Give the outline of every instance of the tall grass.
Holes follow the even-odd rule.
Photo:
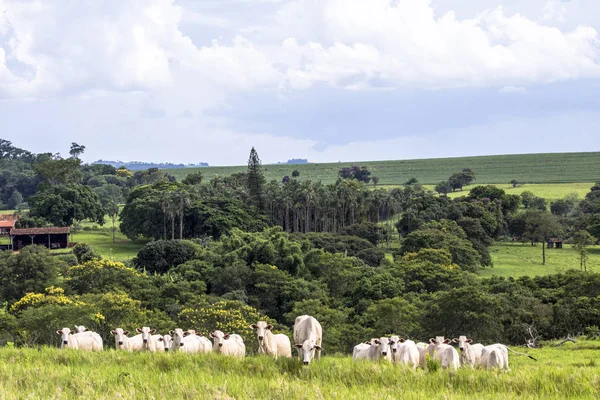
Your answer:
[[[216,355],[156,354],[129,354],[113,351],[98,353],[87,353],[49,348],[35,349],[8,349],[0,351],[0,398],[67,399],[76,398],[110,399],[120,398],[133,399],[257,399],[396,399],[438,399],[486,399],[490,398],[519,399],[547,398],[551,399],[600,398],[600,368],[594,363],[600,353],[600,347],[592,342],[586,346],[575,345],[557,349],[553,348],[531,351],[540,360],[536,362],[522,357],[511,357],[512,371],[505,372],[462,369],[456,372],[444,371],[429,372],[420,370],[413,371],[383,363],[354,362],[348,357],[326,357],[307,368],[295,360],[280,359],[276,361],[265,357],[249,357],[242,361]]]

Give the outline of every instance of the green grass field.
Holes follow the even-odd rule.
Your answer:
[[[490,248],[494,267],[485,269],[481,273],[482,276],[487,277],[495,275],[507,277],[532,276],[544,275],[560,273],[570,269],[580,269],[580,263],[577,251],[569,245],[564,245],[564,249],[546,249],[546,265],[542,265],[542,252],[541,243],[534,247],[529,244],[513,243],[500,243]],[[587,271],[600,272],[600,246],[593,246],[589,248],[589,254],[587,264]]]
[[[78,243],[85,243],[91,246],[104,257],[110,259],[118,261],[123,261],[128,260],[136,256],[140,248],[150,240],[140,239],[133,242],[118,231],[116,235],[115,242],[112,241],[112,233],[106,229],[102,230],[88,231],[79,231],[72,234],[71,241]]]
[[[549,205],[551,202],[571,194],[576,194],[579,199],[583,199],[588,192],[589,194],[591,187],[595,184],[592,182],[580,182],[578,183],[544,184],[526,184],[513,187],[509,184],[494,184],[499,188],[503,189],[508,194],[514,194],[519,195],[525,191],[530,191],[539,197],[541,197],[547,200]],[[454,198],[468,195],[471,188],[477,186],[477,184],[465,187],[463,191],[458,191],[447,194],[449,198]],[[435,185],[423,185],[430,190],[434,190]]]
[[[267,180],[280,180],[286,175],[290,176],[294,169],[299,171],[301,180],[307,179],[329,183],[336,181],[338,172],[341,168],[355,165],[367,166],[374,176],[379,176],[381,185],[400,185],[412,177],[417,178],[421,184],[436,184],[443,180],[447,180],[451,174],[467,167],[474,171],[477,179],[476,183],[484,183],[507,184],[514,179],[524,183],[561,183],[594,182],[600,179],[600,153],[596,152],[587,153],[567,153],[510,155],[431,159],[386,161],[360,162],[347,162],[295,165],[281,164],[263,165]],[[173,169],[165,171],[181,180],[191,172],[202,171],[206,179],[210,179],[216,175],[225,176],[248,169],[244,164],[240,166]]]
[[[242,361],[215,355],[128,353],[105,351],[98,354],[48,348],[36,349],[0,349],[0,392],[5,399],[267,399],[510,399],[596,399],[600,397],[600,342],[588,341],[563,346],[526,350],[539,360],[533,361],[525,357],[510,356],[511,372],[505,372],[462,369],[456,372],[444,371],[412,371],[384,363],[354,362],[348,357],[323,357],[319,362],[304,367],[296,360],[280,359],[276,361],[265,357],[249,357]]]

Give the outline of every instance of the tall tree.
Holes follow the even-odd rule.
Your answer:
[[[263,195],[265,180],[260,159],[256,150],[252,147],[248,161],[247,188],[253,205],[262,210],[264,207]]]
[[[546,264],[545,246],[547,241],[554,236],[559,236],[562,232],[562,228],[557,217],[547,212],[539,210],[527,210],[523,216],[525,237],[530,240],[532,244],[541,242],[542,246],[542,257],[543,265]]]
[[[74,158],[79,159],[80,157],[84,152],[86,147],[84,145],[80,145],[74,142],[72,142],[69,152],[69,153],[73,159]]]
[[[185,210],[191,203],[191,198],[190,193],[183,189],[178,189],[174,194],[174,202],[177,207],[177,212],[179,215],[180,220],[179,226],[180,230],[179,234],[181,240],[183,238],[184,218]]]
[[[585,230],[580,230],[573,234],[572,241],[573,239],[573,247],[578,251],[580,258],[580,269],[587,272],[587,264],[588,252],[587,247],[595,242],[594,237],[590,233]]]

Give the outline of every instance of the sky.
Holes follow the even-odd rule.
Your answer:
[[[311,162],[359,161],[501,154],[591,151],[600,151],[600,0],[100,0],[0,0],[0,137],[12,141],[15,146],[37,152],[68,153],[71,141],[87,146],[83,159],[238,165],[246,163],[251,146],[256,148],[264,164],[305,157]]]

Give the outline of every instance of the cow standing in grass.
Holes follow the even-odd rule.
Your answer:
[[[453,342],[458,344],[458,346],[460,353],[460,362],[462,366],[469,366],[473,368],[477,365],[481,365],[481,359],[482,351],[484,347],[482,344],[472,344],[472,339],[468,338],[463,335],[453,339]]]
[[[385,337],[373,339],[368,343],[362,343],[354,347],[353,356],[353,360],[362,360],[377,361],[381,359],[388,361],[392,361],[390,346],[390,339]]]
[[[196,335],[195,331],[184,331],[178,328],[169,332],[172,337],[172,350],[176,352],[195,353],[207,353],[211,351],[212,345],[210,341],[205,337]]]
[[[447,368],[458,369],[460,366],[460,361],[458,353],[456,349],[448,344],[452,342],[450,339],[446,339],[442,336],[437,336],[435,339],[431,338],[428,347],[428,351],[431,357],[440,361],[442,368],[447,369]]]
[[[68,328],[64,328],[55,332],[62,337],[60,346],[62,350],[68,348],[70,349],[88,351],[103,351],[103,342],[100,336],[96,333],[87,331],[81,332],[73,332]]]
[[[142,350],[151,352],[164,351],[163,347],[157,339],[161,335],[154,335],[157,329],[151,329],[148,327],[144,327],[140,328],[136,328],[136,332],[142,336]]]
[[[111,331],[115,338],[115,348],[118,350],[131,351],[129,352],[137,351],[141,351],[143,347],[143,342],[141,334],[132,337],[128,337],[130,332],[121,328],[117,328]]]
[[[217,354],[228,355],[243,358],[245,357],[245,345],[240,335],[234,334],[226,334],[219,330],[216,330],[209,335],[213,340],[213,349]]]
[[[303,364],[308,365],[313,359],[319,361],[322,349],[322,328],[319,322],[314,317],[305,315],[296,318],[294,326],[294,345],[297,349],[299,358],[302,360]]]
[[[272,331],[273,326],[264,321],[260,321],[255,324],[250,325],[250,328],[256,332],[259,347],[258,352],[259,354],[263,354],[276,358],[281,357],[290,358],[292,357],[291,350],[291,343],[289,337],[284,334],[273,334]]]
[[[388,340],[390,341],[391,355],[391,359],[394,364],[398,364],[407,365],[415,369],[419,366],[419,351],[414,341],[401,338],[397,336],[393,336]]]

